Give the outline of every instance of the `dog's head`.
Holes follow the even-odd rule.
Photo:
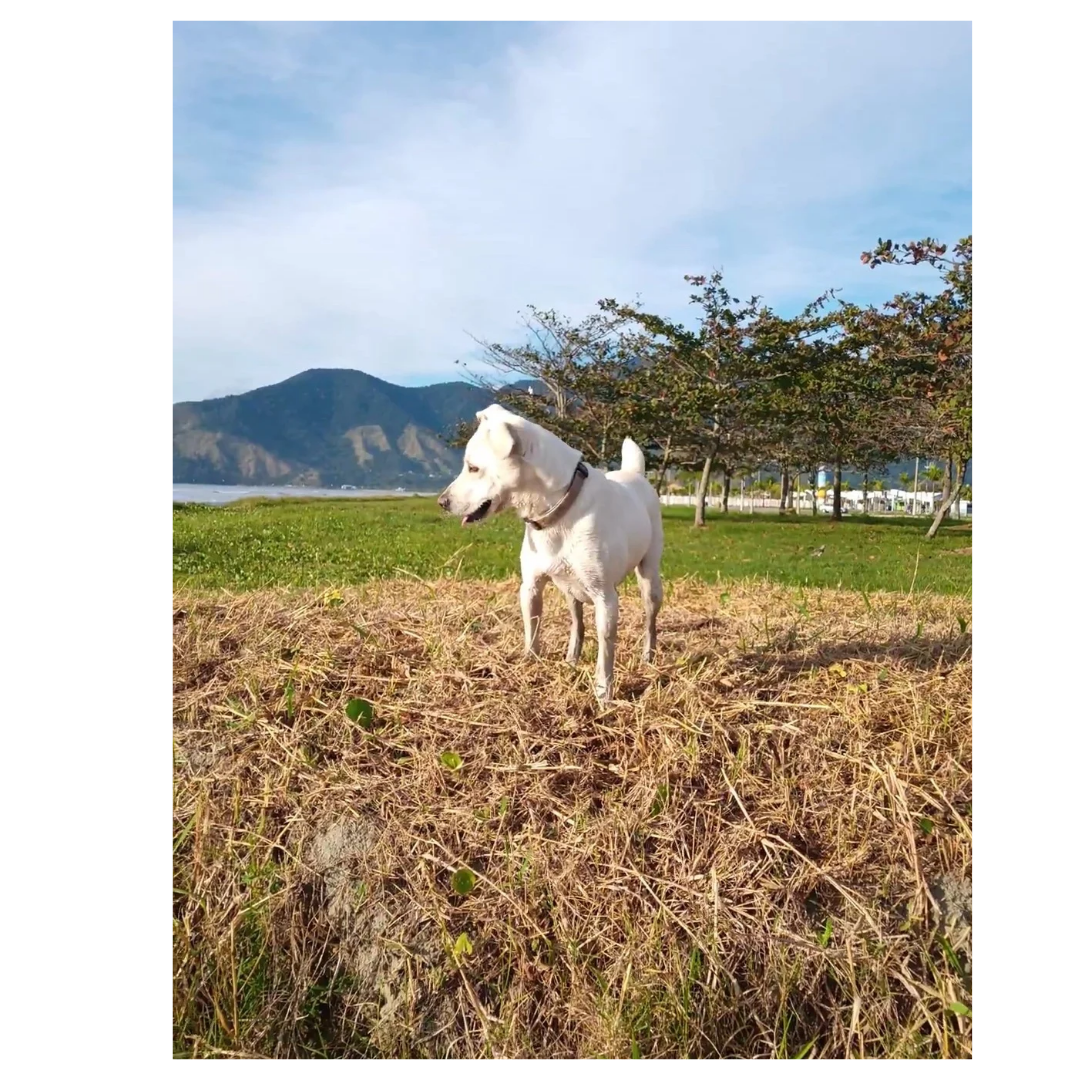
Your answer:
[[[514,493],[522,488],[523,481],[522,470],[528,451],[530,432],[526,421],[498,405],[492,405],[476,414],[479,425],[466,446],[462,471],[438,498],[438,504],[447,512],[461,517],[463,525],[471,524],[497,513],[511,503]]]

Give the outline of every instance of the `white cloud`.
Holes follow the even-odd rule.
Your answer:
[[[178,208],[175,225],[175,390],[178,400],[264,385],[312,366],[352,366],[395,381],[453,375],[452,361],[472,350],[465,330],[490,339],[514,334],[516,312],[528,302],[583,313],[601,296],[642,297],[648,306],[675,313],[685,301],[683,274],[722,265],[736,290],[762,292],[770,303],[800,303],[830,285],[885,290],[858,262],[858,252],[891,229],[913,227],[918,234],[969,227],[969,204],[941,208],[938,193],[970,184],[970,31],[965,27],[924,24],[569,24],[538,31],[535,41],[418,81],[398,71],[373,71],[323,30],[273,35],[270,43],[218,43],[215,54],[180,55],[177,83],[185,140],[178,137],[179,166],[202,197]],[[236,157],[237,182],[200,188],[200,148],[222,136],[206,129],[207,103],[199,85],[217,85],[223,71],[233,80],[258,79],[312,125],[297,121]]]

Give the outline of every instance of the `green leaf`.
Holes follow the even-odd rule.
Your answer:
[[[965,633],[967,629],[967,621],[961,616],[957,616],[957,620],[959,628],[961,634]]]
[[[964,975],[963,967],[951,944],[947,938],[942,936],[940,940],[947,959],[950,965],[962,979]]]
[[[934,826],[934,822],[930,819],[926,817],[922,817],[918,822],[920,830],[926,835],[930,835],[932,833]]]
[[[459,936],[453,946],[453,955],[455,959],[459,959],[463,955],[472,955],[473,951],[473,945],[467,933],[463,932]]]
[[[447,751],[440,754],[440,760],[443,765],[452,771],[460,769],[462,762],[461,757],[456,753],[452,751]]]
[[[662,812],[666,807],[669,801],[670,793],[669,786],[665,783],[659,785],[650,808],[650,816],[656,816]]]
[[[703,968],[703,962],[701,950],[695,946],[691,951],[689,969],[689,980],[694,983],[700,979]]]
[[[473,891],[476,881],[475,875],[468,867],[464,867],[455,872],[451,880],[451,884],[454,892],[461,896],[467,896]]]
[[[364,699],[354,698],[348,701],[345,708],[346,715],[351,720],[358,723],[366,730],[371,730],[374,722],[374,713],[372,704]]]
[[[971,1008],[960,1002],[952,1002],[949,1007],[952,1012],[958,1015],[968,1017],[972,1015]]]
[[[831,939],[833,930],[833,925],[831,921],[831,917],[827,917],[824,929],[819,936],[819,942],[823,948],[827,947]]]

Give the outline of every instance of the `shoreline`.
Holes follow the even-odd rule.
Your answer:
[[[432,498],[437,496],[438,491],[426,492],[412,489],[402,490],[356,488],[344,488],[301,487],[261,485],[197,484],[173,483],[173,503],[218,506],[249,499],[329,499],[342,498],[365,499],[406,498]]]

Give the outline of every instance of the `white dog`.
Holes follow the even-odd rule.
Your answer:
[[[595,604],[598,644],[595,691],[601,701],[610,700],[618,616],[618,586],[633,569],[637,576],[646,616],[643,659],[650,663],[655,651],[657,615],[663,595],[659,569],[663,540],[659,498],[645,478],[645,459],[640,447],[629,438],[623,440],[621,470],[605,474],[585,467],[579,454],[551,432],[495,404],[476,414],[480,425],[466,446],[462,472],[437,500],[443,509],[461,517],[465,526],[511,506],[527,524],[521,551],[522,582],[520,594],[527,653],[538,654],[543,588],[551,580],[568,600],[572,625],[566,660],[577,663],[583,643],[583,603]]]

